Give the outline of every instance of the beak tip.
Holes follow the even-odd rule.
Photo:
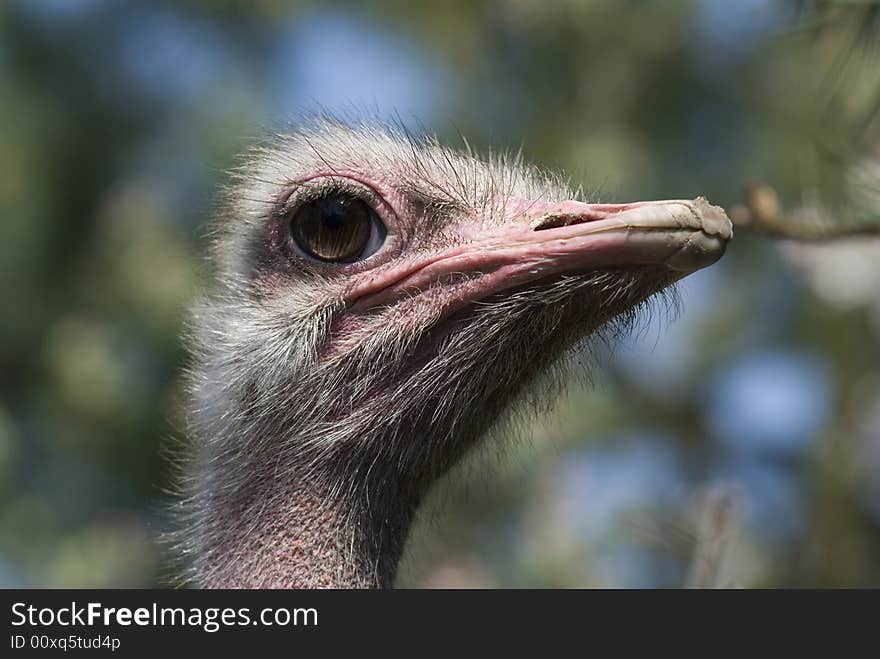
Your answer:
[[[725,242],[725,243],[733,238],[733,225],[723,208],[711,204],[706,198],[701,196],[693,200],[692,204],[695,212],[701,220],[702,227],[704,232]]]

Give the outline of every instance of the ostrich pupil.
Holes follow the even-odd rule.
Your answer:
[[[362,255],[368,244],[374,223],[374,213],[365,202],[359,199],[337,195],[306,203],[296,211],[291,221],[291,231],[293,239],[299,247],[309,255],[320,260],[332,262],[352,262]]]

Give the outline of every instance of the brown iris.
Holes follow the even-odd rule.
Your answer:
[[[327,262],[352,262],[362,256],[369,243],[375,222],[379,222],[374,212],[365,202],[357,198],[343,195],[333,195],[306,203],[296,210],[291,220],[290,227],[292,238],[299,247],[310,256]]]

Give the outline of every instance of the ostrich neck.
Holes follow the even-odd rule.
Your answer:
[[[461,408],[446,408],[445,414],[436,414],[437,405],[414,405],[407,392],[385,403],[383,408],[407,411],[387,419],[379,415],[361,415],[360,419],[333,418],[334,436],[327,438],[327,424],[307,421],[298,427],[283,419],[268,419],[250,436],[240,428],[221,427],[222,440],[204,444],[213,447],[199,480],[202,493],[197,573],[201,584],[209,587],[306,588],[328,587],[391,588],[410,527],[420,501],[435,481],[449,471],[486,433],[516,390],[508,379],[506,387],[482,388],[470,398],[480,398],[479,415],[460,415]],[[280,438],[273,433],[286,424],[297,428],[297,432]],[[418,383],[413,390],[429,391]],[[446,394],[433,393],[441,402]]]
[[[225,588],[388,588],[392,586],[405,541],[420,495],[386,482],[361,487],[359,491],[340,493],[325,486],[328,479],[296,474],[284,478],[258,471],[254,473],[244,497],[241,491],[222,497],[214,497],[208,507],[209,523],[214,530],[203,534],[202,563],[198,568],[203,586]]]

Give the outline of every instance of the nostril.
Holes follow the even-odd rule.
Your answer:
[[[532,226],[532,231],[540,231],[568,226],[579,223],[577,217],[572,215],[566,214],[554,213],[541,216]]]

